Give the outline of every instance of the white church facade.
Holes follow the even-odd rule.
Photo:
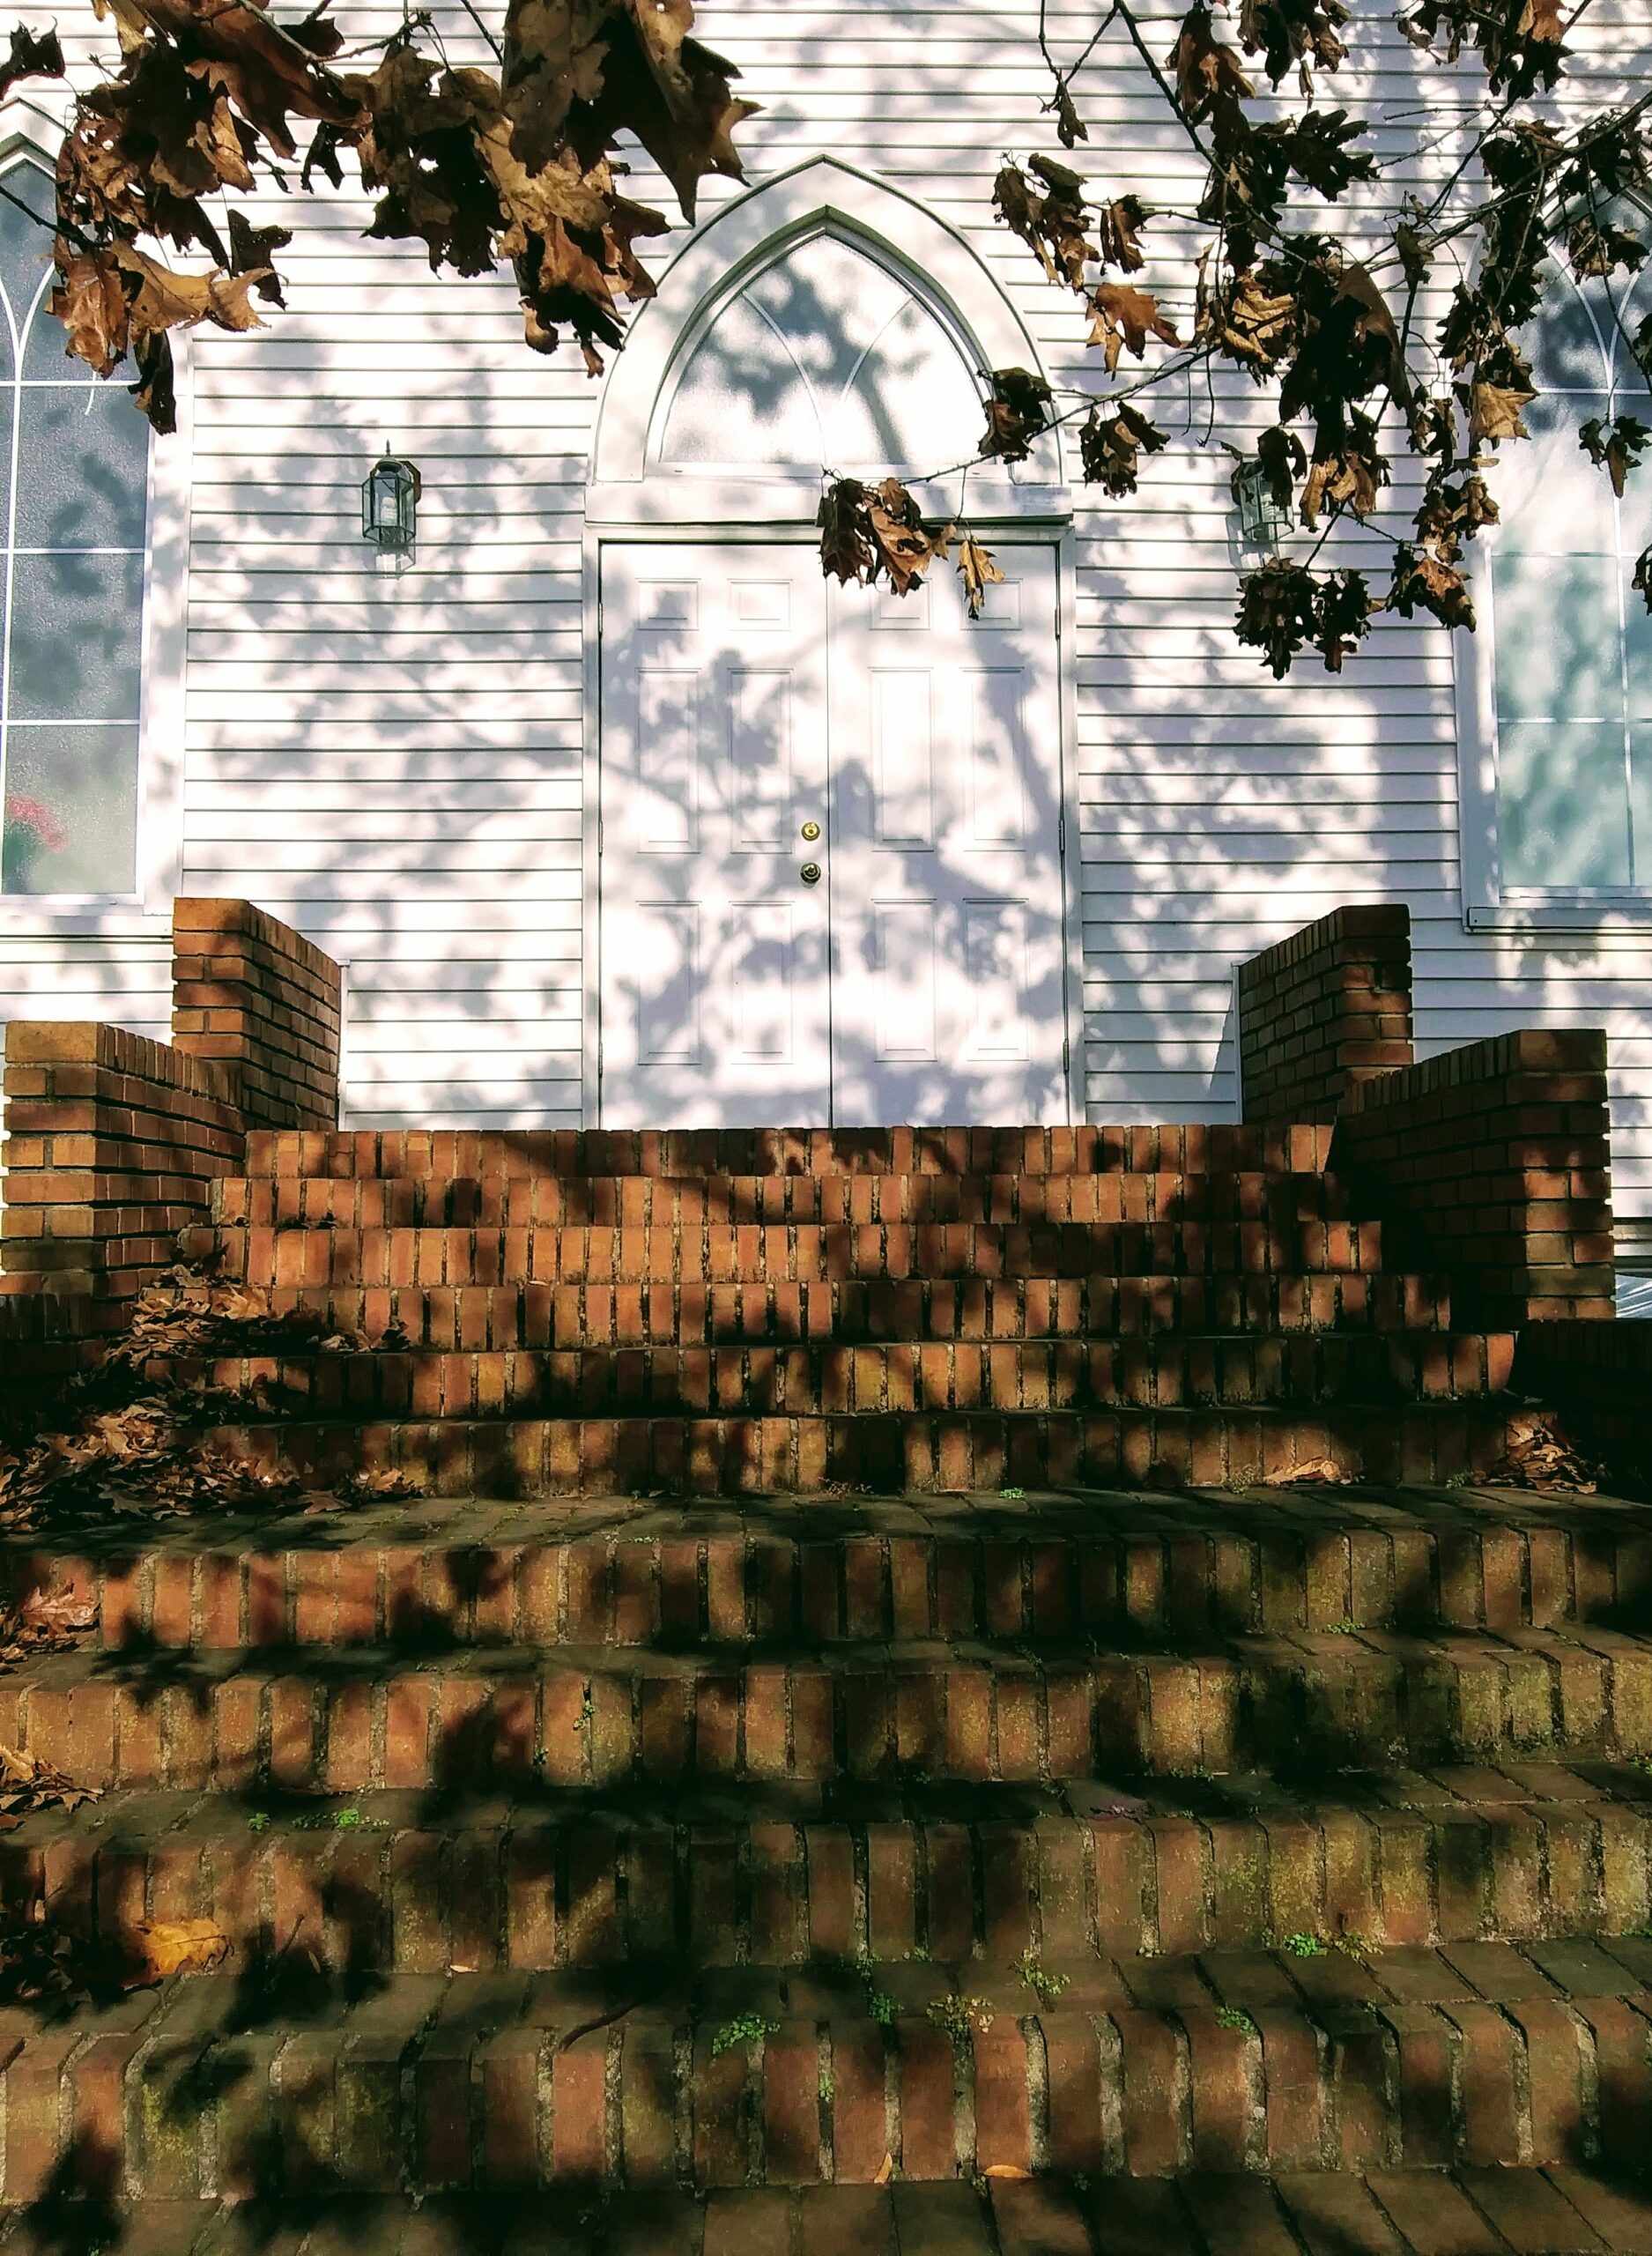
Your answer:
[[[364,204],[346,193],[299,206],[286,307],[249,337],[194,333],[181,351],[179,432],[153,443],[121,387],[85,382],[47,313],[43,238],[11,201],[0,206],[7,390],[0,1017],[85,1017],[164,1035],[174,894],[244,895],[307,935],[346,968],[345,1122],[491,1126],[1224,1120],[1238,1115],[1234,966],[1345,901],[1403,901],[1411,911],[1419,1055],[1530,1024],[1603,1026],[1611,1046],[1615,1200],[1625,1245],[1652,1242],[1652,627],[1626,583],[1652,531],[1646,486],[1619,500],[1575,450],[1578,417],[1617,401],[1627,318],[1574,293],[1542,341],[1557,403],[1503,479],[1504,523],[1477,564],[1478,637],[1387,617],[1340,677],[1308,663],[1277,683],[1230,631],[1243,543],[1220,437],[1249,391],[1233,374],[1159,399],[1173,442],[1124,502],[1085,486],[1062,433],[1013,470],[974,471],[983,369],[1023,366],[1066,388],[1095,382],[1081,317],[991,213],[1000,152],[1049,145],[1033,6],[788,8],[722,0],[700,23],[762,108],[740,130],[748,183],[725,182],[656,250],[660,286],[601,378],[525,352],[508,284],[434,278],[408,248],[363,241]],[[904,599],[822,578],[814,521],[823,472],[897,471],[936,519],[966,514],[1004,572],[973,620],[947,570]],[[1116,191],[1167,202],[1187,168],[1151,95],[1122,79],[1097,89],[1094,165]],[[55,125],[37,87],[4,105],[0,182],[45,213]],[[419,472],[411,545],[382,553],[361,533],[361,483],[385,451]],[[1397,40],[1382,68],[1411,74],[1374,103],[1414,116],[1419,63]],[[476,36],[457,8],[440,12],[456,57]],[[1627,0],[1596,39],[1634,31]]]

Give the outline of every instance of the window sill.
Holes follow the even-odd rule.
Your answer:
[[[170,942],[170,912],[147,910],[136,896],[0,894],[0,938],[20,933],[36,937],[104,939],[162,944]]]
[[[1632,931],[1652,931],[1652,895],[1640,894],[1585,902],[1574,898],[1471,904],[1466,909],[1465,923],[1468,931],[1517,933]]]

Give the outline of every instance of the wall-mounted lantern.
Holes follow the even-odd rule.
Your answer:
[[[423,486],[418,466],[404,459],[391,456],[387,447],[385,456],[373,466],[362,487],[362,536],[382,553],[406,553],[412,546],[416,531],[417,506]]]
[[[1251,456],[1237,463],[1230,486],[1238,511],[1241,548],[1270,554],[1278,553],[1293,531],[1293,512],[1278,501],[1263,464]]]

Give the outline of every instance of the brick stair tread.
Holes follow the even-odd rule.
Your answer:
[[[950,1635],[989,1624],[1000,1631],[1159,1624],[1177,1634],[1356,1625],[1553,1626],[1574,1617],[1610,1625],[1644,1618],[1652,1587],[1652,1529],[1632,1501],[1471,1488],[1395,1490],[1314,1485],[1247,1492],[1084,1492],[869,1497],[800,1494],[782,1500],[689,1500],[679,1505],[633,1498],[367,1503],[334,1515],[287,1510],[175,1521],[159,1538],[115,1518],[56,1535],[0,1538],[0,1592],[70,1592],[97,1605],[102,1646],[452,1641],[490,1645],[533,1630],[537,1637],[734,1645],[798,1630],[821,1639],[885,1628]]]
[[[0,1840],[0,1892],[14,1920],[40,1918],[125,1952],[145,1918],[215,1917],[246,1962],[293,1946],[330,1967],[405,1971],[605,1966],[674,1953],[679,1966],[804,1963],[847,1955],[1012,1958],[1029,1948],[1062,1964],[1242,1956],[1294,1936],[1356,1935],[1376,1946],[1441,1947],[1486,1969],[1515,1941],[1538,1960],[1582,1964],[1571,1943],[1613,1935],[1618,1963],[1652,1980],[1652,1778],[1626,1764],[1585,1763],[1351,1775],[1298,1792],[1264,1775],[1202,1780],[1075,1779],[1012,1785],[699,1786],[360,1792],[307,1797],[248,1785],[234,1792],[116,1790],[87,1805],[30,1812]]]
[[[251,1778],[338,1789],[530,1777],[574,1785],[614,1778],[879,1778],[915,1771],[943,1777],[1017,1779],[1266,1768],[1292,1777],[1404,1762],[1652,1756],[1652,1636],[1594,1628],[1407,1635],[1374,1630],[1200,1639],[1174,1651],[1163,1638],[1100,1651],[1070,1641],[899,1639],[730,1655],[593,1645],[471,1647],[425,1657],[371,1647],[138,1653],[53,1652],[31,1661],[26,1681],[0,1678],[0,1740],[55,1762],[84,1785],[234,1785]]]
[[[542,2195],[329,2195],[283,2201],[83,2203],[35,2208],[0,2203],[0,2248],[8,2256],[63,2256],[84,2244],[83,2208],[107,2216],[121,2256],[904,2256],[945,2248],[956,2256],[1652,2256],[1652,2183],[1587,2166],[1574,2168],[1182,2176],[1167,2179],[1085,2181],[1041,2173],[1031,2181],[935,2182],[638,2194],[608,2193],[549,2215]]]
[[[1009,1966],[805,1969],[728,1967],[681,1982],[670,1964],[567,1974],[399,1975],[355,1985],[317,1974],[290,1954],[262,1975],[199,1974],[40,2018],[24,2008],[0,2010],[8,2192],[26,2192],[77,2120],[135,2193],[198,2193],[204,2148],[222,2184],[442,2187],[697,2177],[701,2185],[874,2180],[886,2154],[909,2179],[954,2179],[963,2171],[1027,2172],[1041,2160],[1100,2176],[1159,2178],[1178,2169],[1331,2171],[1362,2164],[1569,2163],[1593,2148],[1611,2164],[1643,2163],[1652,1992],[1598,1943],[1549,1957],[1602,1987],[1554,1980],[1530,1953],[1476,1959],[1466,1974],[1444,1954],[1346,1955],[1248,1954],[1214,1970],[1176,1962],[1078,1969],[1059,2000],[1044,2004]],[[1374,2138],[1368,2111],[1391,2093],[1398,2104]]]
[[[1484,1399],[1509,1392],[1515,1347],[1512,1333],[1409,1331],[1307,1333],[1269,1340],[1254,1334],[1160,1333],[1149,1343],[1115,1338],[859,1343],[827,1341],[680,1348],[659,1344],[457,1352],[431,1347],[330,1347],[318,1340],[219,1355],[160,1354],[151,1366],[190,1391],[256,1389],[273,1407],[359,1414],[608,1414],[618,1409],[648,1414],[815,1414],[891,1408],[1042,1410],[1102,1406],[1170,1407]]]

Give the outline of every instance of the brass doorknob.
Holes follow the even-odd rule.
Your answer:
[[[801,827],[801,835],[804,841],[811,843],[820,837],[820,825],[816,821],[811,820],[804,822]]]
[[[822,873],[820,866],[817,862],[810,861],[801,865],[800,875],[804,883],[811,886],[819,882]]]

